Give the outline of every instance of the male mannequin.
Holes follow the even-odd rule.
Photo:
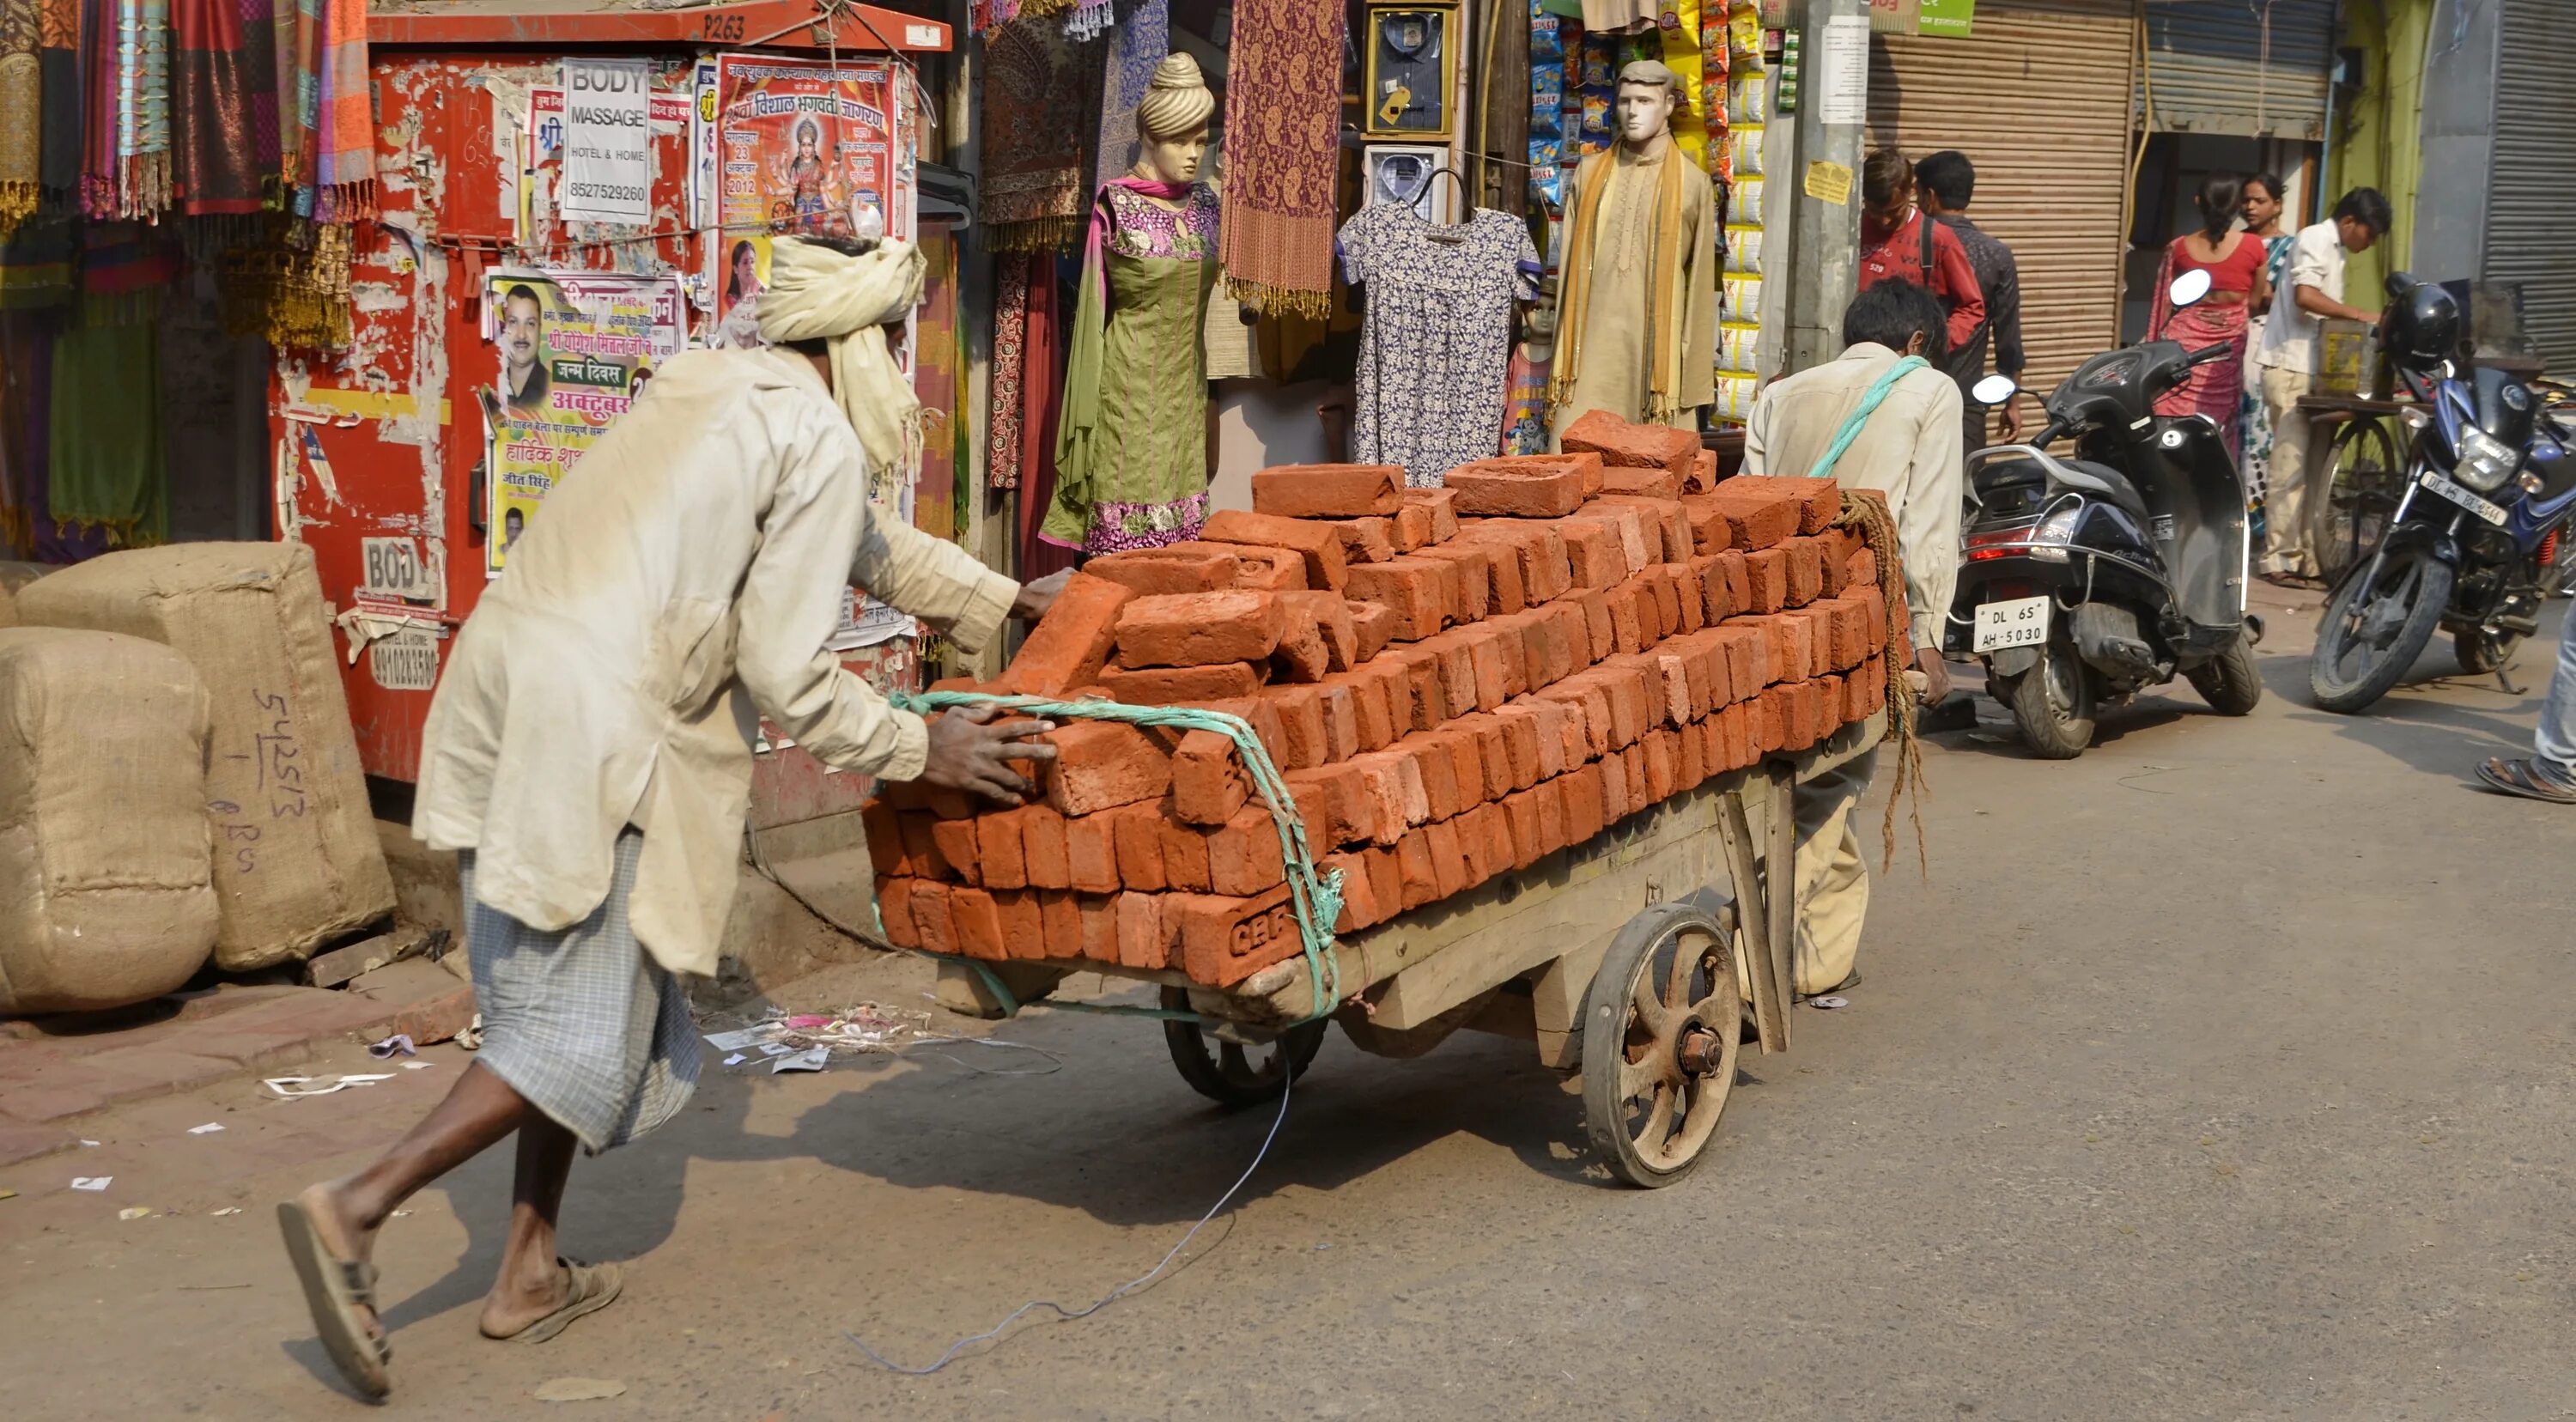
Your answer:
[[[1585,411],[1600,410],[1626,420],[1696,428],[1700,409],[1714,399],[1713,346],[1717,312],[1717,224],[1711,182],[1680,150],[1671,131],[1672,115],[1686,103],[1677,76],[1659,61],[1637,61],[1622,69],[1615,102],[1621,137],[1611,151],[1584,160],[1568,194],[1559,294],[1550,443]]]

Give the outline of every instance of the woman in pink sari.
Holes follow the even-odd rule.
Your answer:
[[[2214,422],[2226,437],[2232,457],[2241,457],[2241,428],[2236,417],[2243,390],[2242,349],[2251,310],[2269,296],[2265,241],[2234,228],[2243,196],[2239,178],[2219,176],[2205,180],[2194,200],[2202,216],[2202,228],[2172,240],[2156,279],[2151,337],[2175,341],[2194,351],[2217,344],[2232,344],[2233,355],[2195,367],[2188,381],[2155,401],[2157,413],[2170,416],[2202,413]],[[2193,269],[2207,270],[2213,286],[2202,302],[2178,312],[2169,304],[2168,291],[2175,278]]]

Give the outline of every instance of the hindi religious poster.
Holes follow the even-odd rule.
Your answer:
[[[547,493],[645,389],[654,369],[685,346],[685,309],[680,278],[575,271],[499,269],[488,273],[483,304],[484,335],[492,344],[494,376],[480,393],[489,439],[486,522],[486,574],[497,577],[505,565],[509,549],[538,515]]]

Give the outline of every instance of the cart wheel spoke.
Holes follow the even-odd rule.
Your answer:
[[[1659,1037],[1665,1034],[1671,1024],[1672,1016],[1661,997],[1657,995],[1651,974],[1642,972],[1634,980],[1631,997],[1633,1008],[1640,1023],[1646,1030]]]
[[[1677,1180],[1698,1161],[1714,1133],[1732,1084],[1740,1030],[1739,991],[1718,923],[1684,904],[1666,904],[1650,909],[1621,933],[1598,971],[1588,994],[1583,1059],[1586,1122],[1593,1142],[1615,1173],[1632,1185],[1657,1186]]]

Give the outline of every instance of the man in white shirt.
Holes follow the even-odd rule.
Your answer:
[[[758,720],[763,715],[831,769],[976,791],[1010,804],[1032,789],[1011,762],[1052,759],[1052,746],[1022,740],[1050,725],[961,710],[931,721],[891,705],[827,651],[850,583],[941,630],[968,652],[990,642],[1007,616],[1040,617],[1063,580],[1020,585],[981,566],[963,550],[871,509],[869,480],[909,480],[921,452],[920,409],[884,338],[919,302],[924,261],[909,244],[778,238],[759,316],[768,349],[683,352],[663,364],[652,387],[557,484],[455,641],[425,728],[413,830],[433,848],[458,851],[471,967],[485,1044],[442,1102],[379,1160],[280,1206],[281,1225],[325,1349],[353,1385],[377,1398],[390,1388],[370,1255],[376,1232],[408,1195],[510,1135],[518,1136],[511,1230],[479,1323],[485,1337],[543,1341],[619,1297],[620,1268],[558,1259],[555,1220],[576,1146],[596,1154],[667,1122],[695,1087],[699,1046],[678,974],[711,975],[737,880]]]
[[[1848,346],[1838,359],[1780,379],[1763,388],[1748,421],[1744,473],[1788,476],[1831,475],[1847,488],[1879,491],[1895,524],[1922,699],[1936,704],[1948,695],[1949,679],[1939,648],[1956,583],[1963,484],[1963,404],[1957,383],[1943,370],[1948,316],[1937,297],[1913,282],[1891,278],[1864,290],[1847,309],[1842,332]],[[1794,954],[1795,990],[1812,997],[1857,985],[1856,957],[1868,902],[1867,871],[1852,816],[1875,771],[1874,749],[1795,790],[1799,930]],[[1840,433],[1903,359],[1912,355],[1929,362],[1891,380],[1837,461],[1823,464]]]
[[[2389,231],[2394,217],[2388,199],[2376,190],[2364,187],[2349,191],[2336,206],[2330,219],[2301,229],[2295,238],[2285,279],[2265,322],[2257,356],[2261,369],[2261,394],[2272,416],[2275,436],[2266,493],[2266,551],[2260,572],[2269,579],[2313,582],[2321,571],[2313,550],[2309,508],[2312,434],[2309,420],[2297,410],[2298,401],[2312,391],[2322,360],[2321,323],[2328,318],[2376,324],[2378,312],[2345,304],[2345,273],[2349,254],[2367,250]]]

